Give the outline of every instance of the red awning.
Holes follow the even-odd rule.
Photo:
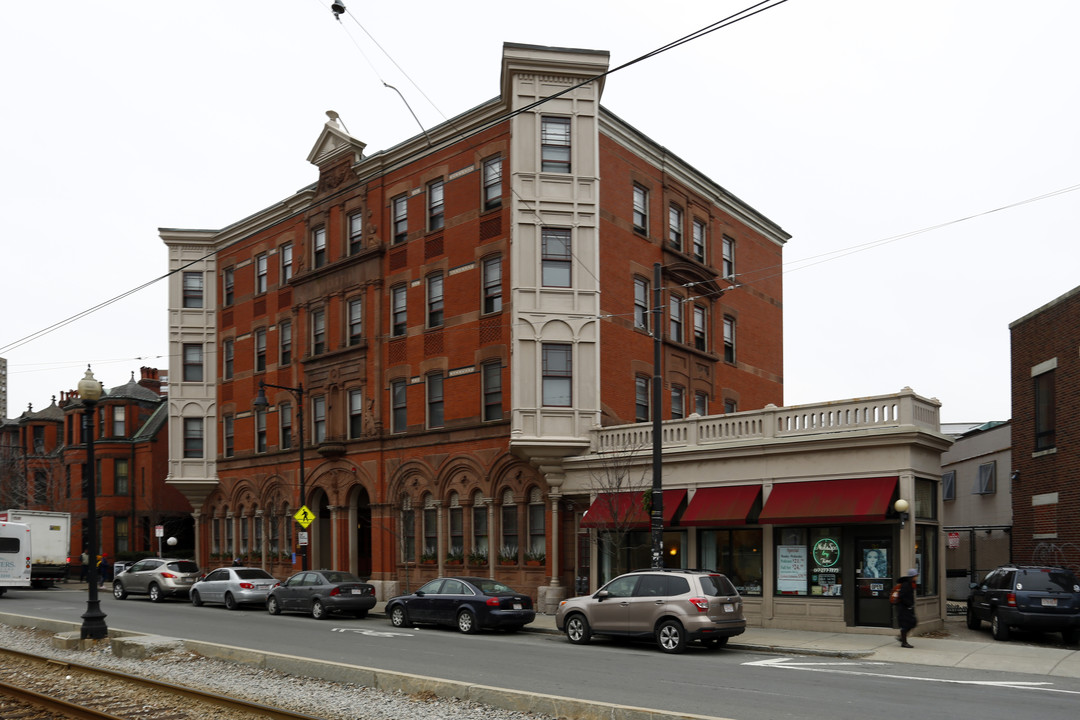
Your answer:
[[[624,492],[622,493],[602,493],[598,495],[582,518],[581,527],[586,528],[613,529],[644,529],[650,527],[651,517],[644,507],[644,492]],[[686,489],[663,490],[663,515],[665,527],[669,527],[674,515],[685,499],[687,493]]]
[[[746,524],[747,518],[759,496],[762,488],[758,485],[714,487],[697,489],[679,523],[680,526],[725,526]]]
[[[765,504],[760,517],[760,524],[849,523],[881,521],[886,518],[899,478],[895,477],[883,477],[789,483],[775,485]]]

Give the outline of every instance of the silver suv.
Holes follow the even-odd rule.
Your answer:
[[[114,597],[120,600],[126,599],[131,594],[146,594],[152,602],[159,602],[166,597],[171,596],[187,597],[192,584],[199,578],[200,572],[197,564],[189,560],[179,559],[146,558],[133,564],[115,578],[112,588]]]
[[[574,644],[587,644],[594,634],[639,638],[653,638],[663,652],[682,653],[688,642],[697,640],[707,647],[715,649],[725,645],[730,637],[743,633],[746,625],[741,596],[727,577],[714,571],[678,569],[649,569],[624,574],[612,580],[591,596],[582,596],[562,601],[556,615],[556,626]]]

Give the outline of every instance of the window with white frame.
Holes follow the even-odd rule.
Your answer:
[[[1035,452],[1040,452],[1056,448],[1056,428],[1055,385],[1056,363],[1054,367],[1034,375]]]
[[[649,282],[645,279],[640,277],[634,277],[634,327],[640,329],[648,331],[650,326]]]
[[[403,242],[407,239],[408,231],[407,195],[401,195],[394,198],[392,202],[393,238],[393,244],[398,244]]]
[[[736,360],[736,326],[735,319],[729,316],[725,316],[723,321],[724,343],[724,360],[733,364]]]
[[[427,376],[427,404],[428,428],[439,428],[444,426],[444,400],[443,387],[444,379],[442,373],[434,373]]]
[[[401,337],[406,334],[407,324],[407,311],[406,296],[407,287],[403,284],[395,286],[391,289],[391,337]]]
[[[226,268],[223,272],[223,302],[224,306],[230,306],[234,303],[235,280],[235,272],[233,268]]]
[[[407,427],[407,408],[406,404],[407,394],[407,385],[405,379],[397,379],[390,382],[391,400],[391,432],[396,433],[406,432]]]
[[[996,491],[996,461],[979,464],[977,479],[973,494],[994,494]]]
[[[428,210],[428,232],[435,231],[443,228],[445,219],[444,212],[444,183],[441,178],[428,184],[427,188]]]
[[[232,457],[234,453],[234,439],[235,435],[234,426],[234,415],[227,415],[223,417],[223,457]]]
[[[541,232],[542,236],[541,261],[542,279],[542,285],[546,287],[571,287],[572,256],[571,247],[571,231],[567,228],[543,228]]]
[[[416,561],[415,526],[415,513],[412,506],[412,502],[410,496],[403,496],[401,514],[402,556],[402,560],[407,563]]]
[[[698,390],[695,394],[695,412],[700,416],[706,416],[708,413],[708,397],[707,393]]]
[[[183,362],[182,369],[182,380],[186,382],[202,382],[204,378],[203,363],[203,348],[201,344],[197,343],[184,343],[182,347]]]
[[[279,365],[287,365],[291,364],[292,337],[292,328],[291,321],[284,321],[279,324]]]
[[[203,433],[204,423],[203,418],[183,418],[183,425],[184,442],[183,451],[184,458],[200,458],[204,457],[204,438]]]
[[[321,309],[312,311],[311,316],[312,326],[311,330],[312,334],[312,353],[316,355],[323,353],[327,350],[326,337],[325,312]]]
[[[351,213],[348,217],[349,251],[350,255],[355,254],[360,251],[363,245],[363,216],[361,211]]]
[[[480,554],[487,558],[489,551],[489,539],[487,506],[484,502],[482,491],[477,491],[473,494],[472,525],[472,546],[471,551],[475,557],[469,562],[472,563]]]
[[[464,538],[463,509],[460,502],[460,498],[458,492],[452,492],[449,499],[447,512],[448,520],[448,531],[447,556],[456,559],[464,556]]]
[[[182,300],[182,306],[185,308],[202,308],[204,304],[203,297],[203,289],[204,281],[202,272],[184,272],[182,278],[183,295]]]
[[[565,117],[556,117],[544,116],[541,120],[541,168],[542,172],[565,173],[571,173],[571,142],[570,119]]]
[[[674,342],[683,342],[683,298],[677,295],[672,294],[669,300],[669,339]]]
[[[706,250],[706,225],[702,220],[694,219],[692,226],[692,242],[693,248],[692,252],[695,259],[703,263],[705,262]]]
[[[293,427],[293,418],[290,403],[283,403],[278,406],[280,442],[280,449],[284,450],[292,448]]]
[[[265,328],[259,328],[254,331],[255,372],[265,371],[266,367],[266,355],[267,351],[266,336],[266,332]]]
[[[312,397],[312,416],[313,440],[316,444],[324,442],[326,438],[326,402],[325,397],[321,396]]]
[[[633,226],[635,231],[647,235],[648,233],[648,191],[640,185],[633,184]]]
[[[737,412],[737,403],[734,399],[726,398],[724,401],[724,413],[728,414]]]
[[[538,559],[546,556],[546,512],[542,492],[537,488],[531,488],[527,513],[529,544],[527,553],[532,556],[525,559]]]
[[[483,313],[489,313],[501,312],[502,307],[502,264],[500,255],[483,259],[482,267],[483,297]]]
[[[427,326],[431,328],[443,326],[444,314],[444,295],[443,291],[444,283],[443,275],[439,273],[428,276],[427,281]]]
[[[698,350],[703,351],[707,351],[707,312],[705,307],[695,304],[693,310],[694,336],[694,347]]]
[[[267,271],[268,273],[267,255],[264,253],[256,256],[255,263],[255,290],[258,295],[267,291]]]
[[[282,245],[279,252],[280,260],[281,283],[284,284],[290,281],[293,276],[293,247],[291,243],[287,243]]]
[[[567,407],[572,407],[572,345],[565,343],[542,343],[542,401],[544,406]]]
[[[956,499],[956,473],[954,469],[943,473],[942,478],[942,497],[943,501],[952,501]]]
[[[327,254],[326,231],[325,227],[319,227],[312,230],[313,268],[320,268],[326,265],[327,261]]]
[[[227,380],[232,378],[234,373],[234,341],[231,337],[223,341],[222,346],[223,370],[223,379]]]
[[[359,344],[363,338],[363,324],[362,301],[359,297],[348,300],[348,345],[354,345]]]
[[[482,367],[483,397],[483,421],[493,421],[502,419],[502,374],[501,362],[487,362]]]
[[[114,463],[114,494],[118,496],[127,496],[131,492],[129,468],[129,460],[125,458],[117,458]]]
[[[650,389],[650,381],[648,377],[638,376],[635,379],[635,422],[646,422],[650,420],[650,406],[651,402]]]
[[[438,545],[438,522],[437,511],[433,497],[430,493],[425,495],[424,500],[424,505],[422,517],[424,545],[422,550],[423,558],[429,558],[435,561]]]
[[[126,436],[126,407],[121,405],[112,407],[112,436],[122,438]]]
[[[671,419],[681,419],[685,417],[685,396],[683,387],[674,384],[671,388]]]
[[[724,235],[722,239],[722,277],[729,279],[735,277],[735,241],[728,236]]]
[[[507,489],[502,495],[501,514],[501,533],[499,554],[500,561],[511,560],[516,563],[519,559],[518,509],[511,490]]]
[[[670,246],[679,251],[683,251],[683,210],[674,204],[669,206],[668,241]]]
[[[483,205],[485,211],[500,207],[502,190],[502,157],[494,157],[483,161]]]
[[[267,428],[266,426],[267,414],[265,409],[259,408],[254,411],[255,427],[255,452],[264,454],[267,450]]]

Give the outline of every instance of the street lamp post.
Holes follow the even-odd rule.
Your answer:
[[[651,528],[651,568],[664,568],[663,549],[663,531],[662,448],[662,421],[661,417],[662,397],[662,339],[661,328],[663,320],[663,296],[661,284],[662,276],[660,263],[654,263],[654,301],[653,306],[654,370],[652,382],[652,463],[651,510],[650,524]]]
[[[84,475],[87,504],[87,521],[89,525],[88,553],[89,565],[87,576],[89,582],[86,612],[81,616],[83,620],[80,631],[80,638],[98,640],[108,637],[108,630],[105,621],[106,615],[102,612],[98,595],[98,525],[96,515],[96,486],[94,448],[94,420],[96,405],[102,394],[102,385],[93,375],[89,365],[84,377],[78,384],[78,393],[83,405],[83,429],[86,445],[86,469]]]
[[[254,409],[259,410],[265,410],[270,406],[265,394],[266,387],[284,390],[293,393],[297,401],[297,423],[299,430],[298,436],[299,440],[299,475],[300,503],[303,507],[306,503],[306,482],[304,466],[304,423],[303,419],[304,391],[302,383],[296,387],[284,386],[266,383],[260,381],[258,394],[254,402]],[[301,570],[308,570],[307,545],[301,545]]]

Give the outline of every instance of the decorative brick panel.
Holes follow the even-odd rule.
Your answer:
[[[406,362],[406,343],[404,339],[400,339],[388,342],[388,353],[389,363],[392,365]]]
[[[502,317],[483,319],[480,324],[479,335],[479,344],[484,345],[497,343],[501,341],[501,337]]]
[[[480,228],[480,240],[481,242],[498,237],[501,233],[501,214],[492,218],[482,221]]]
[[[429,259],[444,254],[443,235],[438,236],[427,239],[425,243],[425,259]]]
[[[424,343],[424,348],[425,356],[432,356],[444,354],[444,336],[442,332],[433,332],[425,334]]]
[[[389,267],[391,271],[394,271],[402,269],[407,266],[407,256],[406,249],[402,248],[402,249],[392,253],[389,256]]]

